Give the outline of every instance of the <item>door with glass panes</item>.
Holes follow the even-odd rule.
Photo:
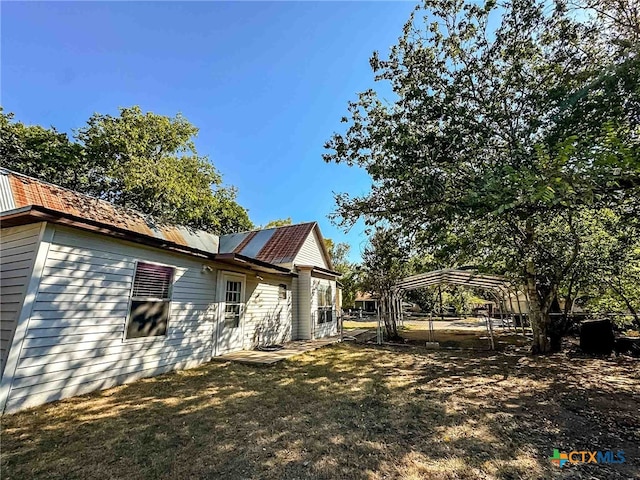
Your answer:
[[[215,355],[219,355],[236,350],[241,350],[243,346],[242,336],[243,334],[243,320],[245,305],[245,276],[240,274],[222,272],[219,285],[219,302],[220,314],[218,323]]]

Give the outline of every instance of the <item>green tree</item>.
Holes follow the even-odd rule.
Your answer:
[[[358,265],[349,260],[350,245],[343,242],[335,243],[331,238],[325,238],[324,242],[332,262],[333,269],[342,274],[339,281],[342,285],[342,309],[354,308],[355,303],[355,298],[360,286],[360,269]]]
[[[152,216],[156,221],[183,225],[220,233],[248,230],[253,227],[246,210],[236,202],[236,188],[223,186],[221,176],[207,157],[199,156],[193,140],[199,130],[180,115],[173,118],[148,112],[142,112],[139,107],[121,108],[118,116],[95,114],[76,132],[74,141],[56,130],[14,122],[12,114],[2,114],[0,118],[0,161],[7,168],[110,201],[117,205],[135,209]]]
[[[384,223],[398,228],[426,251],[450,263],[472,259],[479,266],[514,275],[526,286],[531,305],[531,319],[534,333],[533,352],[549,352],[549,310],[563,282],[580,257],[582,244],[577,227],[579,215],[626,203],[630,206],[626,213],[628,222],[637,222],[640,179],[640,87],[640,59],[637,42],[621,40],[634,37],[623,24],[618,30],[601,28],[602,15],[596,11],[569,12],[563,3],[526,0],[480,3],[460,0],[426,0],[406,23],[402,36],[384,60],[375,52],[370,62],[378,81],[388,81],[395,95],[394,102],[383,101],[373,89],[365,92],[349,105],[346,133],[336,133],[326,144],[325,160],[356,165],[366,169],[373,181],[371,192],[361,197],[338,194],[336,218],[347,227],[363,216],[368,224]]]
[[[119,116],[95,114],[88,120],[87,126],[78,130],[77,137],[84,147],[88,158],[100,165],[105,165],[106,175],[101,178],[97,194],[118,205],[133,208],[149,214],[161,221],[180,224],[225,233],[250,229],[252,225],[245,210],[235,203],[236,191],[222,186],[222,177],[208,159],[198,154],[193,141],[199,130],[179,114],[173,118],[148,112],[144,113],[137,107],[121,108]]]
[[[269,222],[263,227],[261,228],[266,229],[267,229],[290,225],[292,224],[292,221],[291,217],[289,217],[285,219],[279,219],[273,220]]]
[[[577,299],[581,300],[584,307],[589,311],[596,313],[610,312],[629,313],[640,328],[640,241],[637,230],[625,220],[624,209],[622,213],[609,209],[604,209],[596,214],[583,218],[581,232],[583,238],[581,254],[562,291],[565,298],[565,311],[569,311]]]
[[[58,132],[55,128],[46,128],[36,125],[26,125],[21,122],[15,122],[13,113],[5,113],[0,107],[0,166],[31,176],[37,177],[68,188],[81,190],[89,183],[91,170],[84,158],[84,152],[81,146],[71,141],[66,134]]]
[[[324,243],[332,263],[335,270],[343,273],[343,271],[349,268],[351,264],[348,258],[350,250],[350,245],[343,242],[336,243],[330,238],[324,238]]]
[[[399,237],[397,233],[389,229],[377,228],[371,238],[368,245],[364,248],[360,276],[360,286],[362,290],[377,295],[379,301],[383,319],[388,339],[399,339],[397,324],[400,312],[394,301],[393,293],[396,282],[408,274],[408,257],[406,247]]]

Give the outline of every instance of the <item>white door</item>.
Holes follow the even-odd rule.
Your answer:
[[[221,276],[218,291],[218,296],[220,311],[217,332],[216,350],[215,355],[220,355],[243,348],[243,320],[245,305],[244,294],[245,296],[245,276],[240,274],[221,272]]]

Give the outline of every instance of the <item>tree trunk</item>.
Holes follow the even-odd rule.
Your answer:
[[[533,335],[532,353],[539,354],[548,353],[551,347],[548,335],[549,325],[550,321],[548,309],[544,307],[537,289],[535,275],[531,275],[527,271],[527,290],[529,298],[529,314]]]
[[[379,293],[380,301],[380,314],[384,322],[386,332],[387,336],[387,340],[398,340],[400,337],[397,328],[397,312],[394,306],[394,295],[387,290],[381,288]]]
[[[565,301],[563,311],[563,315],[565,322],[569,323],[569,314],[572,310],[572,306],[574,301],[573,294],[573,289],[575,282],[575,275],[572,275],[571,279],[567,288],[567,293],[564,299]]]
[[[550,320],[547,302],[542,298],[538,289],[536,270],[533,260],[530,258],[526,260],[525,274],[526,272],[526,287],[529,299],[529,314],[533,335],[533,341],[531,349],[533,354],[541,354],[548,353],[551,347],[548,335]],[[535,234],[533,226],[528,220],[526,226],[526,243],[531,251],[535,240]]]

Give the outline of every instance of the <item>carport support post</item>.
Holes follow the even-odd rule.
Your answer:
[[[490,336],[491,350],[495,350],[494,334],[491,315],[489,315],[488,318],[488,322],[489,332]],[[490,292],[494,299],[495,300],[497,301],[497,305],[500,305],[500,299],[498,295],[494,290],[490,291]],[[500,317],[503,323],[503,329],[504,327],[504,322],[502,319],[502,307],[501,310],[501,315]]]
[[[499,292],[499,296],[498,300],[500,305],[500,316],[503,328],[503,331],[505,328],[510,331],[510,328],[508,324],[508,316],[506,313],[506,302],[504,296],[504,292],[500,287]],[[507,321],[507,323],[505,323],[505,318]]]
[[[380,303],[382,302],[378,301],[377,314],[378,312],[377,319],[377,341],[378,345],[382,345],[382,338],[381,331],[382,333],[381,326],[381,308]],[[380,301],[382,299],[382,295],[380,295]]]
[[[514,313],[515,314],[511,297],[511,291],[509,290],[507,290],[507,292],[509,303],[511,317],[513,318],[514,324],[514,329],[517,333],[516,321],[515,323]]]
[[[523,336],[526,336],[525,328],[524,324],[524,320],[521,307],[520,301],[520,297],[517,290],[516,291],[516,297],[518,309],[519,317],[520,319],[522,332]]]
[[[442,296],[441,285],[438,285],[439,303],[440,308],[440,312],[441,320],[444,321],[443,307]]]
[[[508,321],[508,317],[505,313],[506,307],[506,303],[504,297],[504,292],[501,288],[500,291],[499,301],[501,306],[501,320],[503,328],[503,332],[505,328],[505,318],[506,316]],[[507,329],[510,330],[510,327],[507,323]]]
[[[491,350],[495,350],[495,346],[494,339],[492,321],[491,316],[488,316],[487,319],[489,328],[490,338]]]
[[[527,304],[527,317],[531,316],[530,315],[531,309],[531,304],[528,293],[526,287],[523,291],[525,295],[525,299]],[[528,321],[529,323],[529,327],[531,327],[531,323],[529,319]]]

